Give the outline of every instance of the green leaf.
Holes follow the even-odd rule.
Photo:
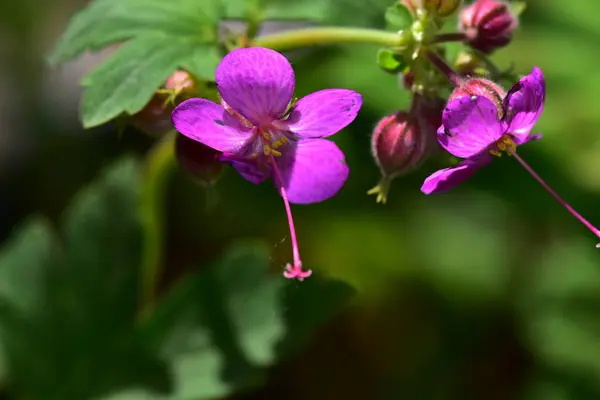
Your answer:
[[[304,344],[316,326],[323,323],[344,305],[353,291],[344,283],[319,279],[314,277],[300,284],[286,280],[278,274],[274,275],[268,273],[270,255],[268,246],[254,243],[242,243],[230,248],[219,263],[200,274],[186,278],[172,289],[166,298],[162,300],[144,325],[145,337],[149,346],[156,349],[170,363],[174,382],[174,399],[216,398],[256,386],[265,380],[264,369]]]
[[[401,55],[397,54],[392,51],[388,49],[380,49],[377,54],[377,63],[384,71],[392,73],[398,73],[403,71],[407,66],[407,64]]]
[[[170,37],[162,35],[140,37],[133,40],[122,47],[109,59],[85,78],[83,83],[87,87],[83,95],[82,104],[82,118],[84,127],[89,128],[102,124],[116,117],[123,112],[133,114],[141,110],[152,97],[157,87],[168,78],[177,67],[185,64],[194,66],[195,72],[200,72],[217,68],[209,65],[216,57],[199,62],[202,49],[206,50],[206,46],[197,49],[195,42],[175,41]]]
[[[179,67],[185,68],[198,77],[212,79],[220,58],[216,44],[218,23],[222,10],[220,0],[175,0],[166,2],[162,0],[96,0],[75,16],[60,39],[50,57],[51,65],[67,61],[89,50],[98,50],[110,44],[126,42],[116,53],[84,79],[82,83],[86,87],[83,97],[81,111],[84,128],[89,128],[102,124],[125,112],[131,115],[140,111],[149,101],[158,87]]]
[[[223,0],[223,4],[226,10],[225,13],[227,19],[243,19],[254,22],[261,22],[267,20],[310,20],[324,22],[330,15],[329,10],[331,5],[329,0],[305,0],[301,2],[291,2],[283,0]]]
[[[5,307],[15,308],[20,314],[29,318],[44,306],[44,284],[51,269],[56,263],[56,247],[57,243],[49,225],[45,220],[37,218],[27,222],[20,228],[6,245],[0,256],[0,302]]]
[[[141,384],[165,391],[169,385],[166,366],[144,347],[135,325],[138,298],[137,277],[139,267],[141,230],[137,218],[138,183],[139,165],[132,160],[124,160],[106,171],[99,179],[81,192],[67,211],[64,226],[65,252],[57,252],[49,228],[39,223],[29,225],[8,246],[0,260],[0,269],[15,288],[22,288],[24,297],[15,297],[18,293],[4,290],[0,295],[0,323],[2,343],[6,353],[11,381],[23,398],[92,398],[118,388]],[[17,266],[21,268],[21,274],[8,273]]]
[[[129,325],[136,315],[138,298],[137,271],[140,263],[141,243],[141,231],[136,209],[139,193],[139,182],[140,165],[132,159],[124,159],[110,168],[95,182],[78,194],[65,214],[64,228],[67,248],[67,261],[70,266],[69,277],[83,302],[82,306],[97,307],[108,310],[118,303],[118,308],[113,310],[110,316],[113,327],[115,323]]]
[[[4,382],[10,371],[10,359],[15,357],[10,353],[16,348],[28,348],[32,347],[25,341],[20,340],[29,320],[43,313],[45,306],[46,289],[45,283],[52,268],[56,266],[56,240],[46,220],[36,218],[25,223],[6,244],[0,255],[0,336],[2,340],[0,347],[0,382]]]
[[[385,15],[386,25],[388,29],[396,31],[406,29],[410,27],[413,21],[412,16],[408,8],[399,2],[387,8]]]
[[[155,0],[96,0],[72,18],[66,30],[61,36],[49,58],[50,63],[55,65],[73,59],[87,50],[96,51],[113,43],[119,43],[133,38],[159,34],[169,36],[174,39],[180,39],[202,43],[214,43],[216,39],[216,31],[220,7],[218,0],[175,0],[171,1]]]

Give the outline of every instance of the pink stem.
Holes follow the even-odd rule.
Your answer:
[[[294,262],[293,266],[287,264],[283,276],[289,279],[297,278],[300,282],[312,274],[312,270],[302,270],[302,262],[300,256],[292,213],[288,198],[286,193],[278,166],[273,155],[270,156],[271,162],[281,197],[283,198],[290,230],[290,236],[292,244],[293,258]]]
[[[511,153],[515,158],[536,180],[563,206],[577,219],[593,233],[598,237],[600,237],[600,230],[599,230],[583,217],[574,209],[551,188],[529,165],[519,156],[513,151]],[[600,243],[595,246],[600,248]]]

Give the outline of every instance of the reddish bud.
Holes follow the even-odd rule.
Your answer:
[[[373,132],[371,145],[374,158],[382,174],[382,178],[379,184],[366,193],[371,194],[377,194],[377,203],[385,203],[390,186],[393,179],[418,167],[429,156],[430,145],[435,137],[428,128],[430,125],[425,116],[422,121],[417,117],[405,111],[400,111],[395,114],[385,117],[378,123]]]
[[[459,23],[459,29],[467,35],[467,43],[473,48],[481,51],[485,53],[490,53],[496,49],[507,45],[512,38],[512,35],[518,24],[517,18],[511,12],[508,3],[498,0],[476,0],[473,4],[463,9],[460,14]]]
[[[131,123],[134,127],[151,136],[157,138],[161,137],[172,129],[171,114],[174,108],[176,98],[179,97],[183,100],[194,95],[197,87],[188,72],[182,71],[176,71],[167,79],[162,88],[158,89],[150,101],[142,110],[131,117]]]
[[[449,98],[448,102],[458,98],[464,97],[479,96],[485,97],[492,101],[492,103],[496,105],[499,117],[503,116],[503,100],[506,95],[506,91],[502,87],[490,80],[482,78],[466,78],[452,93]]]
[[[221,153],[201,143],[187,137],[181,134],[177,134],[175,141],[175,153],[177,161],[180,167],[189,174],[199,183],[203,185],[211,185],[215,183],[223,170],[223,165],[219,160]]]
[[[175,71],[167,80],[164,85],[165,89],[172,91],[174,96],[185,95],[189,96],[194,94],[196,90],[195,83],[189,73],[184,71]]]
[[[150,101],[142,110],[131,117],[131,124],[136,128],[152,137],[159,138],[174,128],[171,121],[171,112],[173,111],[173,107],[169,104],[165,102],[165,98],[160,95],[155,95]]]

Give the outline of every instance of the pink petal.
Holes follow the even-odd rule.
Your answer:
[[[442,116],[443,124],[437,132],[439,142],[449,153],[460,158],[469,158],[486,150],[504,134],[504,124],[498,120],[498,109],[488,98],[480,96],[472,96],[470,97],[460,97],[450,101],[444,110]]]
[[[294,149],[290,149],[282,156],[277,159],[284,186],[287,192],[288,198],[291,203],[304,204],[321,202],[335,195],[341,188],[347,179],[349,172],[343,152],[332,141],[317,139],[311,140],[301,140],[296,143]]]
[[[542,113],[545,100],[545,80],[542,72],[538,67],[534,67],[531,73],[522,78],[518,83],[513,86],[505,98],[504,103],[505,114],[504,119],[508,126],[507,132],[512,134],[519,142],[523,142],[530,132]]]
[[[480,168],[491,162],[491,156],[475,160],[465,160],[456,166],[440,170],[437,171],[427,178],[421,188],[421,191],[426,194],[433,194],[448,191],[468,179]]]
[[[189,138],[202,143],[218,151],[234,153],[239,150],[250,136],[250,130],[242,125],[219,105],[204,99],[195,98],[184,101],[173,110],[171,118],[175,129]]]
[[[298,101],[289,117],[286,121],[289,130],[294,133],[297,137],[306,139],[313,138],[321,138],[333,135],[351,123],[356,117],[362,105],[362,96],[358,93],[351,90],[343,89],[326,89],[309,94]]]
[[[268,124],[274,119],[280,118],[286,110],[292,98],[295,86],[294,72],[288,60],[282,55],[274,50],[258,47],[236,49],[226,55],[217,68],[216,73],[216,81],[220,95],[229,106],[244,116],[255,125]]]

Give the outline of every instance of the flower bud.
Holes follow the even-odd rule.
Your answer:
[[[508,44],[512,37],[513,32],[516,28],[518,23],[517,19],[511,12],[508,3],[500,0],[476,0],[475,2],[461,11],[459,19],[459,29],[467,35],[467,43],[473,48],[481,51],[485,53],[490,53],[494,50]]]
[[[466,78],[451,94],[448,100],[448,102],[458,98],[476,96],[480,96],[488,98],[497,108],[499,117],[503,116],[503,100],[506,95],[506,91],[502,87],[490,80],[483,78]]]
[[[180,167],[194,178],[194,180],[202,185],[213,185],[217,180],[223,169],[223,165],[219,160],[220,152],[181,134],[177,134],[175,141],[175,153],[177,161]]]
[[[196,86],[194,81],[188,72],[182,71],[177,71],[169,77],[165,83],[165,89],[172,91],[174,98],[181,95],[186,98],[190,97],[194,95],[196,90]]]
[[[422,10],[432,14],[438,17],[447,17],[453,14],[458,8],[461,4],[463,0],[402,0],[402,2],[409,10],[414,15],[416,15],[416,10]]]
[[[165,98],[160,95],[155,95],[143,109],[131,117],[130,122],[133,127],[154,138],[159,138],[174,128],[171,121],[171,112],[173,111],[173,107],[169,104],[165,104]]]
[[[392,180],[396,177],[417,168],[428,155],[430,144],[434,136],[429,132],[424,132],[417,118],[405,111],[400,111],[395,114],[385,117],[376,125],[372,137],[372,153],[382,175],[380,183],[366,193],[371,194],[377,194],[377,203],[385,203]]]

